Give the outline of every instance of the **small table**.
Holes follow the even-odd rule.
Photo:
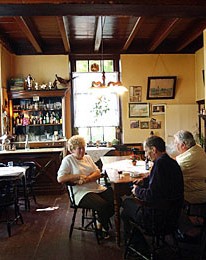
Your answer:
[[[115,217],[116,239],[117,245],[120,246],[120,209],[121,197],[125,195],[131,195],[131,184],[132,184],[134,180],[142,178],[149,174],[149,170],[145,170],[145,162],[143,161],[138,161],[136,166],[133,166],[131,160],[126,159],[126,160],[115,161],[102,166],[106,171],[112,185],[114,193],[114,203]],[[118,172],[119,171],[123,171],[122,172],[121,176]],[[134,175],[136,177],[131,177],[130,175]]]
[[[85,147],[87,148],[85,150],[86,154],[90,155],[93,160],[95,163],[99,161],[102,156],[106,155],[109,151],[114,150],[116,149],[113,147]]]
[[[26,197],[26,177],[25,179],[26,170],[28,169],[27,165],[26,167],[13,166],[15,167],[0,167],[0,180],[5,180],[12,181],[21,180],[22,178],[24,193],[24,197],[25,199]],[[27,211],[27,204],[26,198],[25,200],[25,208]]]
[[[25,176],[25,173],[27,168],[25,167],[13,166],[15,167],[0,167],[0,179],[3,180],[13,180],[20,179]]]

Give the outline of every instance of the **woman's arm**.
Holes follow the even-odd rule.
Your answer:
[[[85,177],[87,176],[80,174],[65,174],[61,176],[59,176],[57,177],[57,181],[60,183],[64,183],[68,182],[72,184],[80,182],[79,181],[79,180],[87,178]]]
[[[91,175],[86,176],[85,181],[86,183],[91,182],[98,180],[101,176],[100,171],[98,168],[97,170],[91,173],[89,174]]]

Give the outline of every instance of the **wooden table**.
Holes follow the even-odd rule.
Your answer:
[[[21,179],[24,175],[25,177],[25,173],[27,168],[25,167],[13,166],[15,167],[0,167],[0,179],[3,180],[12,180]]]
[[[120,233],[120,215],[121,197],[125,195],[131,195],[131,186],[134,180],[141,178],[147,175],[150,172],[145,170],[144,161],[138,161],[137,165],[133,167],[131,160],[126,159],[126,160],[115,161],[102,166],[106,171],[112,185],[114,192],[115,221],[116,237],[116,241],[118,246],[120,246],[120,242],[121,238]],[[118,173],[118,171],[123,171],[123,172],[120,176]],[[137,177],[132,177],[129,175],[134,175]]]
[[[0,167],[0,180],[4,180],[13,181],[22,180],[24,193],[24,198],[26,198],[26,176],[25,178],[26,171],[28,168],[28,166],[21,167],[17,166],[13,166],[15,167]],[[28,207],[26,199],[25,200],[25,209],[26,211]]]

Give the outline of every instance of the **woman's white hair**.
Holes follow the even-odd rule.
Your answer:
[[[68,149],[71,153],[73,151],[71,150],[75,150],[78,147],[85,147],[86,145],[85,139],[81,136],[79,135],[75,135],[71,137],[68,141]]]

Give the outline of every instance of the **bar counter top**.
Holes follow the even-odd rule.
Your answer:
[[[14,151],[10,150],[0,151],[0,155],[3,154],[15,154],[30,153],[45,153],[52,152],[50,153],[55,152],[62,152],[66,149],[63,147],[59,148],[38,148],[36,149],[34,148],[26,150],[27,149],[18,149]]]

